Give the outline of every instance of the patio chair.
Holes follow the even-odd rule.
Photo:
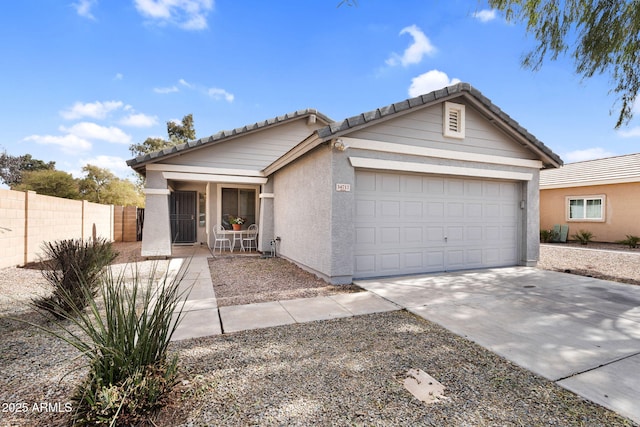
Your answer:
[[[251,224],[248,228],[246,233],[242,239],[241,250],[245,251],[246,248],[250,252],[252,249],[257,250],[257,242],[258,226],[255,224]]]
[[[220,225],[217,224],[213,226],[214,244],[214,253],[216,248],[220,244],[219,248],[221,254],[225,244],[225,241],[228,246],[231,250],[231,242],[229,238],[225,237],[224,232],[224,228]]]

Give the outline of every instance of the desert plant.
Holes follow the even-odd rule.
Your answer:
[[[626,239],[617,242],[617,243],[626,245],[630,247],[631,248],[637,248],[640,243],[640,237],[632,235],[626,235]]]
[[[32,304],[36,307],[47,311],[59,319],[66,317],[77,309],[81,310],[87,307],[91,298],[96,295],[98,288],[98,279],[104,267],[109,264],[116,258],[117,254],[113,249],[111,243],[104,239],[88,240],[71,239],[44,243],[42,247],[44,254],[41,258],[43,276],[52,288],[51,295],[33,299]]]
[[[548,243],[557,240],[558,236],[558,233],[552,229],[546,230],[542,229],[544,230],[540,230],[540,241],[543,243]]]
[[[584,230],[580,230],[579,232],[572,235],[573,238],[579,241],[582,245],[586,245],[590,242],[592,241],[595,236],[591,232]]]
[[[30,323],[75,347],[88,359],[89,373],[73,395],[74,408],[73,423],[81,425],[134,425],[139,423],[164,404],[163,399],[176,383],[177,365],[177,356],[168,357],[168,345],[183,315],[183,307],[189,289],[181,291],[179,287],[189,264],[185,262],[177,274],[158,275],[156,263],[147,277],[142,277],[137,267],[130,269],[126,268],[116,276],[110,268],[102,278],[99,292],[104,308],[100,309],[88,286],[81,287],[89,301],[88,310],[79,310],[77,306],[72,306],[72,312],[64,317],[66,321],[56,321],[57,329],[51,329]]]

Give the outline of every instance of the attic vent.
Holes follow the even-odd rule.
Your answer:
[[[462,139],[465,137],[465,105],[448,102],[445,101],[443,111],[443,136],[448,137]]]

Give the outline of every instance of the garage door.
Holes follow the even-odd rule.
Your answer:
[[[356,171],[355,242],[354,277],[359,278],[516,265],[518,261],[520,206],[520,186],[517,182],[441,176],[362,171]]]

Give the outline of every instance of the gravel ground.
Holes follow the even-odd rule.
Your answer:
[[[219,307],[272,301],[321,296],[340,293],[358,292],[363,290],[356,286],[337,286],[329,285],[324,281],[312,274],[299,268],[292,263],[282,258],[268,258],[264,259],[257,256],[221,256],[217,256],[209,260],[211,276],[217,301]],[[250,274],[238,274],[238,271],[250,272]]]
[[[154,418],[155,425],[374,425],[501,426],[539,425],[575,426],[621,426],[634,424],[551,383],[436,325],[405,312],[395,312],[327,321],[293,325],[183,341],[171,344],[171,350],[179,353],[182,375],[170,405]],[[65,406],[74,387],[86,371],[82,369],[64,374],[83,365],[76,351],[31,327],[6,318],[10,316],[44,323],[26,304],[33,294],[47,292],[38,270],[10,268],[0,271],[0,412],[0,425],[63,425],[68,419]],[[292,265],[282,260],[263,260],[281,262],[270,264],[276,271],[269,272],[264,264],[217,258],[212,265],[228,268],[222,288],[238,290],[250,277],[270,287],[277,298],[296,289],[283,283],[298,283],[298,288],[313,287],[312,292],[327,286],[321,283],[313,286],[314,278],[293,270],[288,277],[281,270]],[[405,374],[411,368],[422,369],[444,385],[446,400],[430,405],[421,403],[402,387]],[[562,248],[563,252],[554,253],[546,246],[541,249],[541,265],[553,269],[566,269],[556,258],[574,262],[585,259],[585,251]],[[601,252],[595,252],[590,266],[602,269],[609,264],[608,275],[624,270],[619,265],[637,261],[624,252],[608,264]],[[121,252],[120,261],[135,256],[135,248]],[[248,292],[252,299],[269,292]],[[229,279],[231,274],[243,279]],[[278,278],[269,282],[270,274]],[[233,291],[226,298],[235,298]]]
[[[586,246],[570,243],[568,244],[549,244],[541,245],[540,256],[538,267],[544,269],[582,275],[636,285],[640,285],[640,248],[631,249],[622,245],[612,244],[592,243]]]

